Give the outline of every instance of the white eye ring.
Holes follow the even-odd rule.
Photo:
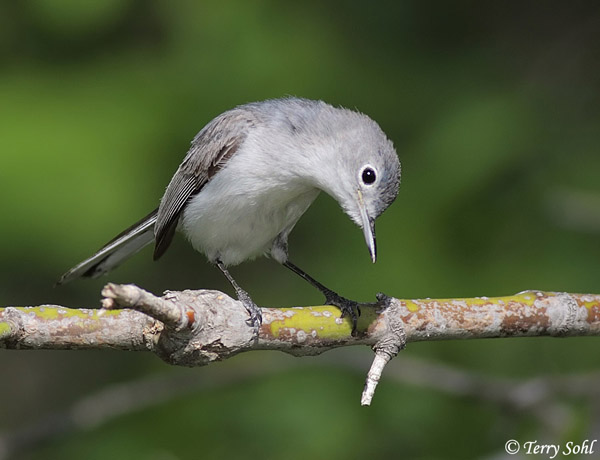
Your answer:
[[[367,164],[360,170],[359,175],[359,180],[363,185],[368,186],[372,186],[377,180],[378,176],[376,168],[369,164]]]

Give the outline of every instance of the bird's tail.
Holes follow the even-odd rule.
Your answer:
[[[80,277],[88,277],[95,278],[113,269],[146,246],[150,244],[154,241],[154,228],[158,209],[154,211],[118,235],[99,250],[93,255],[69,270],[61,277],[57,284],[63,284]]]

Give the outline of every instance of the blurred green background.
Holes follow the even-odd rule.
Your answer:
[[[134,282],[158,294],[165,289],[210,288],[231,291],[224,278],[180,237],[158,264],[147,249],[106,278],[52,288],[60,274],[155,207],[196,132],[221,111],[246,102],[293,94],[358,109],[376,119],[395,144],[404,170],[399,198],[378,221],[379,262],[372,266],[361,234],[330,197],[322,195],[301,220],[290,238],[291,260],[347,297],[368,301],[379,291],[405,298],[508,295],[527,289],[598,293],[600,249],[600,6],[595,2],[305,1],[205,1],[201,2],[26,0],[0,2],[0,201],[4,224],[0,226],[0,305],[60,304],[76,307],[96,307],[105,281]],[[385,374],[370,408],[360,408],[359,399],[371,354],[365,347],[333,351],[320,357],[299,359],[276,353],[251,353],[202,369],[173,369],[149,354],[116,352],[0,352],[0,433],[36,426],[56,426],[53,414],[111,385],[147,379],[192,379],[198,387],[164,401],[80,430],[69,430],[38,445],[32,432],[23,437],[19,458],[253,458],[477,458],[503,455],[505,441],[543,439],[555,443],[600,438],[600,398],[596,389],[585,397],[552,399],[549,413],[507,406],[468,392],[461,397],[392,378],[410,370],[399,357]],[[596,338],[536,338],[411,344],[404,353],[406,357],[500,379],[587,374],[600,369]],[[323,300],[312,288],[273,261],[262,259],[232,269],[234,276],[262,306],[317,304]]]

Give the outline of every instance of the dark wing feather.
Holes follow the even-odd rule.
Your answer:
[[[227,162],[238,149],[245,139],[249,130],[257,121],[255,114],[247,109],[237,108],[224,113],[213,120],[195,137],[186,156],[170,182],[160,204],[154,231],[156,243],[154,253],[154,260],[158,259],[166,250],[172,241],[181,213],[190,198],[199,193],[206,184]]]

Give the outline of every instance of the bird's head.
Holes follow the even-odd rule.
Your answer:
[[[336,181],[330,185],[328,191],[339,203],[344,211],[363,231],[366,242],[373,264],[376,260],[375,219],[383,213],[395,199],[398,193],[401,170],[399,160],[393,145],[377,124],[367,116],[354,112],[347,111],[351,122],[346,130],[342,130],[335,143],[338,154],[333,157],[339,160],[333,169],[338,172]]]

